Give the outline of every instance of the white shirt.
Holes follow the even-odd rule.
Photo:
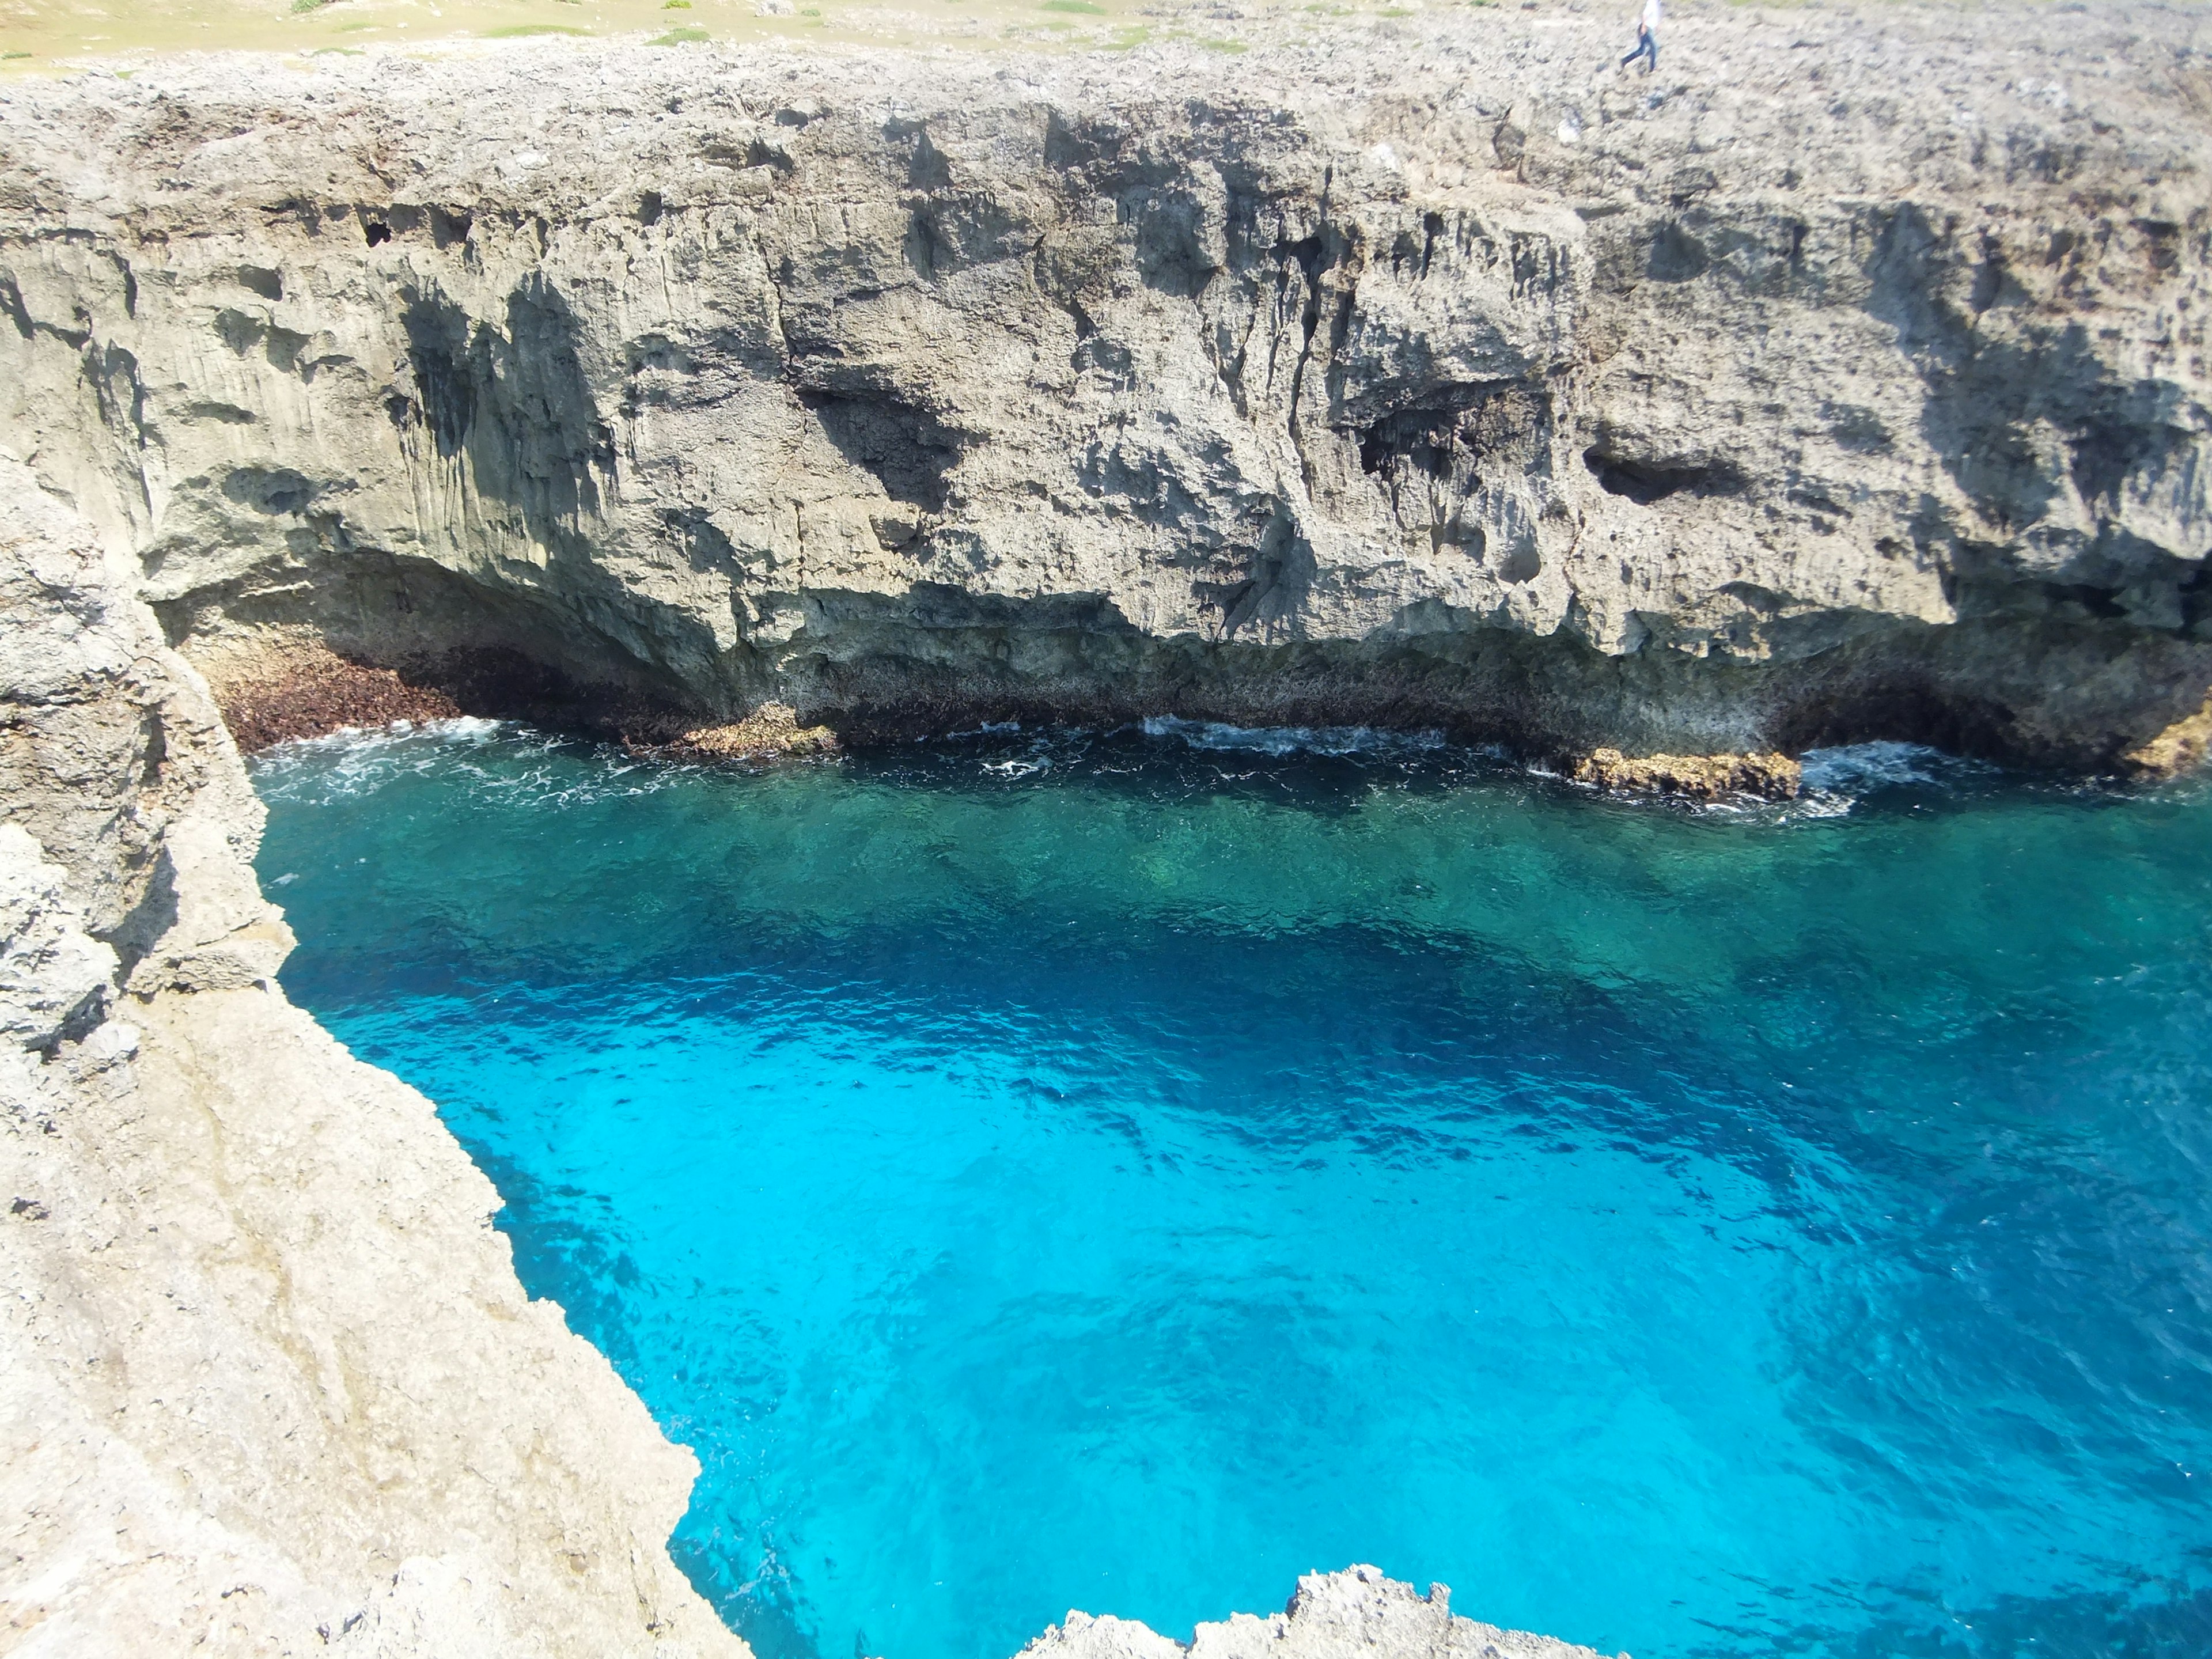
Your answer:
[[[1644,0],[1641,20],[1643,27],[1656,35],[1661,21],[1661,0]]]

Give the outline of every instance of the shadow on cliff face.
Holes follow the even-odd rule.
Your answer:
[[[1498,744],[1530,759],[1565,759],[1603,744],[1639,752],[1745,752],[1894,738],[2028,768],[2095,774],[2119,769],[2123,755],[2200,706],[2212,647],[2127,624],[2002,616],[1940,626],[1890,623],[1796,660],[1743,664],[1657,649],[1613,657],[1564,634],[1541,637],[1485,627],[1393,640],[1265,645],[1103,631],[1002,599],[986,610],[962,601],[920,613],[902,599],[846,593],[825,613],[825,647],[785,662],[782,693],[809,722],[828,723],[850,744],[910,739],[997,720],[1102,727],[1165,714],[1249,726],[1346,726],[1437,730],[1462,742]]]
[[[467,481],[483,498],[515,509],[529,540],[559,555],[586,557],[592,522],[600,515],[602,474],[611,479],[615,465],[612,433],[603,422],[580,356],[580,326],[568,304],[543,275],[534,273],[508,295],[504,332],[473,319],[459,306],[434,292],[410,297],[401,317],[418,396],[412,404],[395,399],[387,410],[404,435],[413,427],[426,431],[437,459],[465,467]]]
[[[2194,477],[2195,435],[2178,422],[2170,395],[2151,382],[2124,383],[2106,372],[2081,321],[2036,322],[2005,250],[1986,236],[1972,249],[1931,222],[1925,210],[1908,204],[1881,222],[1866,270],[1873,285],[1863,307],[1890,325],[1923,384],[1922,434],[1987,523],[2008,538],[2019,537],[2065,571],[2069,586],[2103,589],[2112,614],[2171,626],[2180,620],[2178,589],[2194,573],[2114,522],[2130,497],[2172,496],[2176,506],[2203,512],[2203,484]],[[2077,234],[2055,231],[2041,257],[2046,266],[2066,268],[2081,252]],[[2069,482],[2095,528],[2078,528],[2062,498]],[[2155,262],[2159,226],[2138,227],[2150,238]]]
[[[948,477],[962,458],[958,436],[927,410],[889,393],[867,395],[806,390],[799,394],[801,402],[813,415],[842,457],[875,477],[892,500],[940,514],[948,505]]]
[[[848,747],[930,738],[997,720],[1101,729],[1163,714],[1250,726],[1353,726],[1443,732],[1457,741],[1500,746],[1530,759],[1565,761],[1605,745],[1638,753],[1743,753],[1893,738],[2024,767],[2087,774],[2127,771],[2122,757],[2201,708],[2212,645],[2087,612],[1973,616],[1945,626],[1888,622],[1785,659],[1745,663],[1651,647],[1624,657],[1603,653],[1575,637],[1476,626],[1361,641],[1278,642],[1145,635],[1098,593],[1019,598],[922,581],[902,594],[823,590],[807,595],[808,628],[778,659],[755,663],[758,686],[713,707],[679,674],[638,658],[605,633],[513,590],[482,586],[430,562],[358,553],[324,572],[312,604],[322,655],[285,659],[222,700],[246,747],[348,726],[464,713],[647,746],[741,715],[763,699],[793,704],[802,724],[829,726]],[[159,608],[173,639],[195,634],[198,604],[208,605],[215,635],[238,625],[298,637],[298,599],[227,591]],[[1265,602],[1260,574],[1220,597],[1232,616]]]

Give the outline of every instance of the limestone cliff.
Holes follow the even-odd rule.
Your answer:
[[[131,570],[15,461],[0,461],[0,1650],[26,1655],[215,1653],[484,1656],[743,1656],[665,1552],[696,1468],[553,1305],[526,1299],[489,1218],[498,1199],[417,1093],[353,1059],[270,983],[290,938],[246,862],[259,836],[260,809],[200,678],[164,645]]]
[[[1619,76],[1611,30],[1572,11],[1449,10],[1304,35],[1294,18],[1234,58],[1182,47],[1056,58],[526,46],[482,57],[179,60],[0,95],[0,418],[40,473],[137,556],[167,632],[222,686],[337,651],[495,706],[550,667],[594,706],[734,721],[769,700],[848,731],[1013,714],[1099,720],[1153,713],[1438,725],[1545,753],[1711,754],[1888,735],[2082,769],[2185,761],[2212,672],[2207,590],[2208,22],[2195,8],[1756,10],[1681,7],[1659,76]]]

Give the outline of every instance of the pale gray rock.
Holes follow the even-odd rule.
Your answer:
[[[744,1656],[665,1553],[696,1468],[553,1305],[526,1298],[490,1216],[499,1200],[418,1094],[351,1057],[269,981],[289,939],[249,867],[262,818],[237,757],[196,674],[165,646],[128,569],[12,460],[0,465],[0,1647],[15,1655],[653,1656]]]
[[[514,44],[475,57],[191,60],[0,92],[0,416],[36,470],[137,558],[168,632],[216,680],[303,640],[486,690],[483,647],[506,647],[612,696],[664,700],[702,725],[785,702],[804,724],[927,730],[984,713],[1104,720],[1145,714],[1436,725],[1544,752],[1704,755],[1888,736],[2078,768],[2113,768],[2203,707],[2212,675],[2208,553],[2206,13],[2159,5],[1765,11],[1685,1],[1656,77],[1618,75],[1613,19],[1454,8],[1387,23],[1259,25],[1241,58],[1176,46],[1063,58]]]
[[[1434,1583],[1425,1597],[1370,1565],[1356,1565],[1343,1571],[1304,1577],[1284,1612],[1264,1617],[1238,1613],[1222,1622],[1200,1624],[1188,1646],[1157,1633],[1139,1622],[1075,1612],[1024,1649],[1022,1659],[1601,1659],[1595,1650],[1528,1632],[1507,1631],[1450,1613],[1449,1589]]]
[[[36,1050],[51,1048],[75,1026],[91,1027],[103,1010],[117,968],[114,952],[83,933],[83,917],[63,891],[64,872],[45,861],[37,842],[17,824],[0,823],[0,1037]]]

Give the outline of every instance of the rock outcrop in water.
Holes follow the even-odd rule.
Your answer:
[[[218,689],[325,649],[484,708],[556,702],[647,737],[740,721],[766,701],[849,732],[936,728],[979,715],[1434,725],[1547,756],[1741,753],[1889,736],[2076,769],[2161,769],[2202,750],[2174,736],[2212,687],[2207,588],[2208,23],[2197,9],[2119,6],[2082,11],[1690,11],[1671,22],[1664,75],[1618,77],[1613,19],[1454,11],[1303,35],[1295,20],[1237,58],[1182,49],[1057,58],[536,47],[469,59],[211,60],[9,89],[0,105],[0,407],[13,443],[144,566],[147,596]]]
[[[1188,1645],[1159,1635],[1140,1623],[1111,1617],[1094,1618],[1076,1613],[1025,1648],[1020,1659],[1342,1659],[1355,1654],[1371,1659],[1602,1659],[1594,1650],[1526,1632],[1508,1631],[1451,1613],[1448,1588],[1432,1584],[1427,1596],[1363,1565],[1341,1572],[1306,1576],[1284,1612],[1266,1618],[1241,1613],[1222,1622],[1199,1625]]]
[[[744,1651],[672,1564],[665,1546],[696,1472],[594,1349],[568,1330],[557,1307],[526,1299],[489,1217],[499,1200],[419,1094],[348,1054],[270,982],[291,940],[250,870],[262,813],[203,683],[163,642],[131,568],[15,462],[0,469],[0,1645],[23,1653],[737,1656]]]

